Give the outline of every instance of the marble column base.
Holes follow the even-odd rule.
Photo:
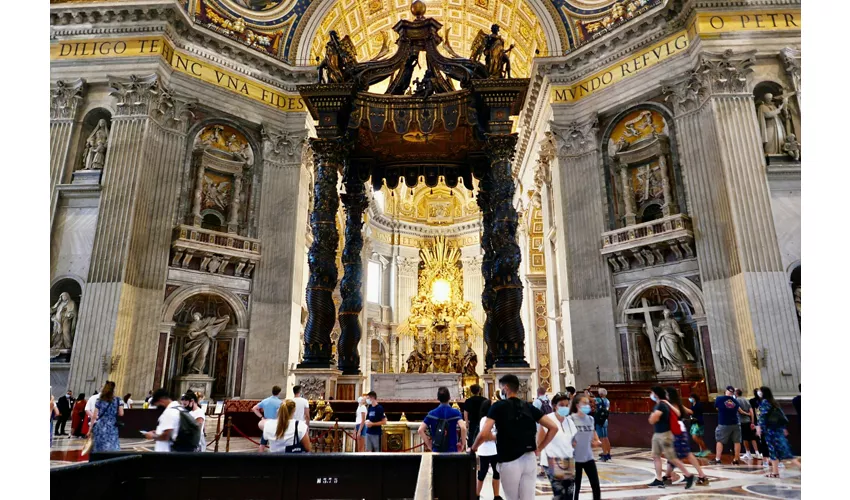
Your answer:
[[[295,368],[292,371],[296,379],[296,384],[301,385],[302,389],[301,395],[308,400],[322,400],[329,396],[336,394],[336,390],[337,382],[341,375],[342,371],[332,368]]]
[[[334,396],[335,400],[355,400],[363,393],[365,376],[361,375],[340,375],[336,382],[336,388]]]
[[[519,379],[520,385],[517,397],[528,402],[532,399],[534,380],[537,369],[529,367],[492,367],[488,375],[493,377],[492,381],[494,394],[499,390],[498,382],[501,377],[508,374],[513,374]]]

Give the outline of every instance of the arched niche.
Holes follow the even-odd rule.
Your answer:
[[[711,360],[710,343],[702,293],[694,283],[684,278],[651,278],[634,284],[625,291],[617,305],[617,329],[620,336],[624,370],[630,380],[706,381],[710,392],[716,390]],[[662,323],[665,309],[670,311],[669,318],[675,321],[676,325]],[[678,332],[685,336],[679,340]],[[659,346],[663,341],[667,344]]]
[[[637,105],[619,113],[612,118],[605,130],[602,143],[608,211],[608,225],[611,230],[644,223],[683,213],[686,205],[685,192],[680,170],[675,137],[672,128],[672,116],[667,108],[657,103],[649,102]]]
[[[753,89],[753,95],[760,132],[762,149],[769,165],[771,161],[792,160],[799,161],[800,153],[801,132],[800,113],[796,96],[794,92],[785,88],[779,83],[769,80],[765,80],[756,84]]]
[[[99,124],[100,120],[104,120],[106,123],[107,130],[111,131],[112,127],[111,119],[112,115],[111,111],[105,108],[97,107],[88,111],[81,122],[81,133],[79,137],[79,143],[76,149],[78,153],[77,158],[74,159],[73,170],[81,170],[85,168],[86,156],[86,145],[88,140]]]
[[[80,308],[83,289],[83,282],[81,278],[74,276],[61,276],[54,280],[50,288],[50,299],[51,317],[50,321],[51,357],[51,362],[66,363],[70,361],[70,355],[76,335],[76,326]],[[66,327],[70,330],[71,345],[67,346],[64,338],[58,338],[64,333],[60,331]],[[65,304],[60,302],[60,296],[66,292],[73,304]],[[67,320],[67,324],[62,323]]]
[[[185,286],[174,292],[167,300],[163,310],[155,380],[163,380],[162,385],[177,393],[181,393],[188,389],[203,392],[211,398],[241,397],[247,337],[247,308],[240,299],[228,291],[207,285]],[[200,370],[194,370],[195,363],[200,366]],[[205,360],[201,363],[198,356],[204,356]]]

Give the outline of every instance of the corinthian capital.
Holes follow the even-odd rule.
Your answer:
[[[324,163],[329,163],[341,166],[345,159],[348,152],[348,144],[340,138],[310,138],[309,143],[314,155],[314,161],[317,166]]]
[[[515,149],[518,137],[518,134],[493,134],[485,133],[487,144],[487,153],[492,162],[505,161],[512,161],[515,153]]]
[[[116,116],[124,116],[147,115],[155,105],[158,95],[159,77],[155,74],[144,76],[131,75],[129,78],[108,76],[110,95],[116,98]]]
[[[263,124],[261,131],[263,142],[264,160],[275,164],[279,166],[285,164],[301,164],[303,159],[302,148],[305,142],[307,130],[291,131],[284,130],[280,131],[274,130]]]
[[[164,85],[158,84],[156,89],[151,90],[153,96],[153,100],[151,104],[151,116],[164,127],[181,133],[185,133],[195,115],[191,111],[197,103],[197,98],[180,98],[171,93]]]
[[[69,82],[58,80],[50,91],[51,100],[50,105],[50,116],[51,120],[74,120],[78,106],[83,100],[86,89],[86,82],[82,78]]]
[[[752,66],[755,62],[755,50],[736,54],[730,49],[721,54],[711,53],[703,53],[700,57],[700,62],[695,73],[696,78],[702,87],[706,89],[709,94],[732,94],[749,93],[747,86],[747,77],[752,71]]]
[[[550,128],[554,136],[557,147],[559,156],[579,156],[594,151],[598,149],[597,132],[598,117],[594,114],[591,118],[583,122],[573,122],[563,125],[556,124],[555,122],[550,122]]]
[[[694,72],[690,72],[683,77],[676,79],[662,82],[662,91],[665,95],[665,99],[671,106],[675,115],[680,115],[698,108],[703,101],[706,95],[706,89],[700,82]]]
[[[787,47],[780,51],[780,56],[784,64],[786,72],[792,80],[795,88],[798,92],[801,90],[801,51]]]

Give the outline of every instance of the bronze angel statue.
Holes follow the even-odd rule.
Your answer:
[[[337,32],[332,30],[330,33],[330,39],[326,45],[325,56],[318,66],[319,83],[342,83],[348,79],[347,72],[357,63],[355,46],[348,35],[340,39]]]
[[[491,34],[486,34],[483,30],[479,30],[472,44],[472,52],[471,59],[479,62],[481,55],[485,55],[485,64],[490,78],[511,78],[511,74],[509,54],[515,46],[512,43],[509,48],[505,49],[505,43],[503,38],[499,34],[499,25],[493,24],[491,28]]]

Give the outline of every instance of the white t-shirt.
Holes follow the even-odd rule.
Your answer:
[[[129,400],[124,401],[123,407],[125,408],[123,409],[131,409],[134,402],[132,399],[127,399]]]
[[[477,456],[495,456],[497,453],[496,441],[494,440],[492,441],[484,441],[478,448],[477,453],[476,451]],[[479,429],[482,429],[485,423],[487,417],[485,416],[480,419]],[[497,431],[495,424],[492,428],[492,435],[496,437]]]
[[[558,427],[558,431],[553,439],[540,454],[540,464],[548,467],[548,457],[559,458],[572,458],[574,453],[572,442],[574,437],[577,432],[575,425],[570,418],[564,418],[563,422],[558,421],[556,413],[553,412],[543,417],[549,419]]]
[[[286,446],[290,446],[294,444],[296,420],[290,419],[286,429],[282,438],[278,440],[275,436],[278,424],[278,419],[268,419],[264,421],[263,437],[269,442],[269,448],[272,453],[283,453]],[[308,431],[308,426],[302,421],[298,421],[298,436],[295,442],[300,442]]]
[[[295,402],[296,406],[292,416],[293,419],[299,420],[303,422],[306,421],[304,409],[309,409],[309,401],[302,397],[296,397],[292,399]]]
[[[100,395],[98,394],[96,395],[92,395],[87,401],[85,407],[85,411],[88,412],[94,412],[96,403],[99,399]]]
[[[364,405],[359,405],[356,411],[356,424],[362,425],[365,423],[367,412],[367,407]]]
[[[190,412],[191,417],[197,421],[198,417],[202,419],[200,426],[201,430],[200,436],[199,447],[202,451],[205,451],[206,444],[205,435],[205,422],[206,418],[205,413],[203,408],[199,407],[199,408],[195,410]]]
[[[155,447],[154,451],[161,452],[171,452],[172,443],[175,439],[179,430],[179,410],[176,408],[181,405],[176,401],[172,401],[159,417],[155,434],[160,435],[167,430],[171,429],[170,439],[166,440],[159,440],[155,441]]]

